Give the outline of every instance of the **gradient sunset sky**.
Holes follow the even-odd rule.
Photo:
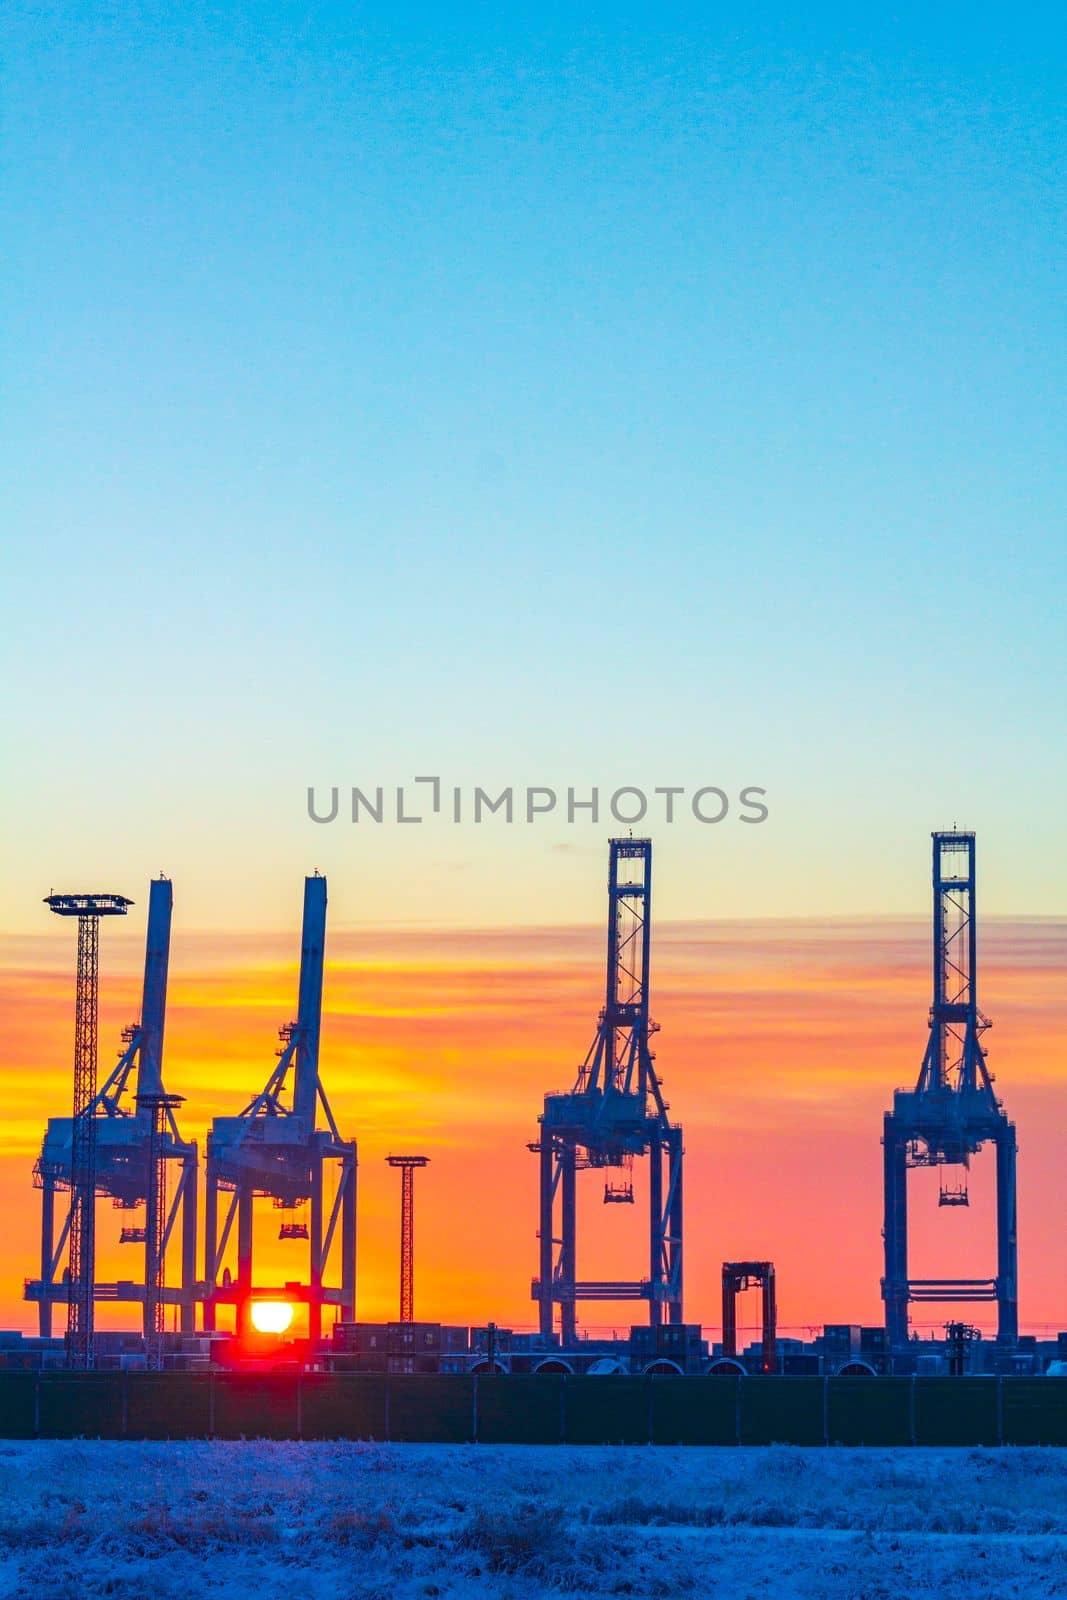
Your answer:
[[[777,1258],[786,1322],[878,1316],[879,1120],[893,1087],[915,1076],[926,1030],[930,830],[955,823],[978,830],[983,975],[997,1079],[1020,1130],[1022,1320],[1064,1320],[1062,1136],[1067,1123],[1064,640],[1062,17],[1059,8],[898,7],[872,18],[849,6],[516,8],[256,4],[130,7],[14,2],[6,31],[3,258],[5,801],[0,985],[7,1017],[0,1193],[14,1225],[1,1242],[0,1323],[15,1324],[35,1248],[28,1172],[45,1116],[66,1108],[70,1043],[70,938],[40,904],[49,889],[109,888],[136,899],[128,928],[105,939],[106,1053],[134,1012],[148,879],[163,869],[175,882],[174,978],[167,1064],[195,1131],[261,1081],[292,1002],[302,875],[319,867],[331,882],[325,1063],[331,1096],[364,1144],[362,1315],[393,1304],[394,1179],[377,1157],[416,1138],[431,1151],[421,1266],[431,1313],[520,1317],[532,1271],[535,1173],[526,1151],[543,1091],[567,1084],[595,1023],[609,821],[314,825],[306,788],[394,786],[433,773],[448,787],[764,787],[766,823],[653,821],[661,1061],[690,1152],[690,1310],[714,1322],[716,1263],[733,1252]],[[481,1279],[464,1284],[465,1237],[489,1219]]]

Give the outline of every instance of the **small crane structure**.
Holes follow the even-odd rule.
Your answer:
[[[723,1358],[737,1360],[737,1317],[736,1302],[738,1294],[757,1284],[761,1289],[761,1372],[773,1375],[777,1370],[777,1320],[775,1270],[773,1262],[765,1261],[722,1262]]]

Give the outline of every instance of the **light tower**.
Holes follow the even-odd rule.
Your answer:
[[[415,1169],[424,1167],[429,1164],[429,1157],[412,1155],[392,1156],[386,1158],[388,1165],[401,1170],[401,1240],[400,1263],[400,1322],[409,1323],[414,1322],[413,1307],[413,1177]]]
[[[40,1277],[25,1284],[25,1298],[38,1304],[40,1335],[50,1336],[53,1305],[68,1298],[68,1286],[58,1277],[68,1238],[73,1242],[80,1208],[72,1204],[56,1238],[55,1195],[71,1187],[77,1141],[91,1142],[95,1194],[111,1197],[116,1208],[126,1214],[145,1206],[144,1226],[122,1226],[119,1244],[144,1247],[143,1279],[135,1282],[135,1273],[114,1283],[95,1282],[91,1268],[87,1281],[96,1300],[139,1302],[147,1348],[155,1340],[162,1313],[153,1298],[156,1281],[162,1301],[180,1306],[181,1330],[194,1331],[197,1290],[195,1253],[198,1152],[196,1142],[182,1140],[174,1114],[181,1097],[164,1094],[163,1053],[173,896],[171,881],[161,876],[150,884],[140,1019],[122,1031],[123,1050],[99,1091],[93,1087],[83,1116],[50,1118],[33,1175],[42,1195]],[[181,1283],[170,1289],[163,1287],[162,1264],[152,1251],[164,1252],[180,1219]],[[158,1160],[175,1164],[181,1171],[168,1207],[166,1175],[159,1184]],[[78,897],[58,896],[60,914],[75,915]],[[165,1125],[160,1131],[149,1101],[162,1096]]]
[[[977,1005],[977,941],[974,833],[955,831],[933,833],[933,1000],[929,1017],[930,1035],[914,1091],[896,1090],[892,1110],[884,1116],[884,1273],[882,1288],[890,1346],[898,1350],[907,1344],[909,1302],[997,1301],[999,1340],[1014,1343],[1018,1332],[1016,1237],[1016,1133],[995,1093],[980,1038],[991,1025]],[[907,1169],[929,1167],[961,1169],[961,1179],[954,1187],[941,1182],[940,1205],[967,1205],[966,1176],[971,1157],[988,1141],[996,1147],[996,1185],[997,1275],[992,1279],[912,1279],[908,1277]]]
[[[650,933],[652,842],[647,839],[611,839],[609,849],[606,998],[592,1044],[570,1093],[545,1095],[540,1138],[528,1147],[540,1155],[540,1276],[532,1282],[532,1298],[540,1304],[540,1333],[553,1334],[553,1306],[559,1303],[562,1338],[567,1345],[576,1338],[576,1301],[648,1300],[650,1324],[660,1326],[665,1307],[670,1323],[681,1324],[683,1279],[682,1130],[670,1120],[648,1040],[657,1027],[649,1018]],[[577,1280],[576,1172],[581,1169],[622,1169],[622,1182],[605,1182],[604,1203],[634,1203],[631,1173],[634,1158],[647,1155],[649,1164],[649,1277],[636,1281]],[[561,1232],[554,1234],[557,1193],[561,1198]]]
[[[218,1304],[235,1305],[239,1329],[245,1327],[253,1298],[298,1299],[308,1304],[309,1338],[320,1339],[323,1305],[339,1306],[341,1321],[355,1320],[356,1196],[357,1142],[341,1138],[322,1083],[319,1057],[327,897],[326,879],[317,873],[305,880],[297,1019],[281,1028],[278,1060],[263,1089],[238,1116],[215,1117],[208,1140],[205,1215],[205,1329],[214,1329]],[[292,1283],[270,1290],[253,1284],[253,1206],[256,1196],[269,1197],[285,1212],[310,1202],[310,1233],[300,1225],[283,1226],[283,1238],[309,1238],[309,1283]],[[338,1184],[327,1213],[323,1171],[328,1161],[337,1162]],[[235,1220],[237,1224],[237,1279],[222,1264]],[[325,1279],[339,1227],[340,1285],[328,1286]],[[230,1195],[220,1234],[218,1224],[219,1192]],[[284,1096],[292,1068],[292,1099],[287,1105]],[[327,1128],[315,1126],[320,1106]]]
[[[67,1325],[68,1361],[73,1367],[89,1369],[94,1365],[95,1203],[96,1193],[96,1121],[94,1110],[97,1088],[99,972],[99,920],[105,916],[125,915],[133,900],[114,894],[51,895],[44,900],[54,914],[78,918],[74,1071],[69,1180],[71,1199],[69,1226],[69,1276]]]

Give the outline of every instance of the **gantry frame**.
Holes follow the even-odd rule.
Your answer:
[[[262,1091],[236,1116],[215,1118],[207,1141],[204,1262],[204,1327],[214,1330],[218,1305],[234,1305],[239,1332],[248,1329],[253,1299],[280,1298],[307,1303],[310,1341],[321,1339],[323,1306],[337,1306],[342,1321],[355,1319],[357,1144],[341,1137],[320,1076],[320,1040],[327,896],[326,879],[317,873],[305,880],[297,1019],[281,1028],[278,1060]],[[254,1282],[253,1210],[255,1197],[268,1197],[285,1210],[310,1202],[308,1282],[270,1287]],[[328,1163],[337,1164],[338,1184],[327,1212],[323,1173]],[[236,1222],[236,1278],[223,1264]],[[339,1283],[325,1282],[331,1264],[339,1258]],[[219,1195],[225,1195],[225,1213],[219,1226]],[[327,1127],[315,1126],[320,1107]],[[291,1102],[286,1102],[291,1074]]]
[[[774,1374],[777,1369],[777,1344],[776,1340],[777,1318],[775,1268],[771,1261],[737,1261],[722,1263],[722,1308],[723,1328],[722,1353],[725,1358],[738,1360],[736,1300],[739,1294],[755,1284],[761,1288],[761,1373]]]
[[[996,1301],[999,1341],[1012,1345],[1018,1337],[1016,1132],[995,1092],[981,1038],[991,1025],[977,1006],[977,931],[975,834],[956,830],[932,834],[933,928],[933,999],[929,1016],[929,1037],[915,1089],[895,1091],[893,1109],[885,1115],[883,1130],[884,1224],[884,1272],[882,1290],[890,1348],[900,1351],[909,1339],[909,1303]],[[971,1159],[987,1142],[994,1144],[996,1156],[996,1275],[988,1279],[913,1279],[908,1272],[908,1170],[919,1167],[954,1167],[966,1173]],[[942,1193],[942,1204],[966,1203],[966,1187]]]
[[[627,838],[609,840],[606,996],[594,1039],[569,1094],[546,1094],[538,1139],[528,1147],[539,1155],[539,1276],[533,1280],[530,1293],[539,1306],[540,1332],[547,1338],[553,1334],[554,1306],[560,1307],[560,1333],[565,1346],[577,1337],[577,1302],[647,1299],[651,1325],[683,1322],[683,1149],[681,1128],[671,1122],[649,1042],[657,1027],[649,1015],[651,930],[652,840]],[[649,1158],[648,1276],[637,1280],[580,1280],[577,1276],[577,1172],[585,1169],[630,1168],[635,1157]],[[620,1194],[607,1186],[604,1200],[617,1200]]]

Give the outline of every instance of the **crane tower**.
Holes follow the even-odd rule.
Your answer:
[[[255,1297],[296,1298],[307,1304],[310,1340],[321,1338],[323,1305],[339,1306],[342,1321],[355,1320],[356,1198],[357,1145],[340,1136],[320,1075],[320,1040],[327,897],[326,879],[317,873],[305,880],[297,1019],[281,1028],[278,1060],[262,1091],[237,1116],[215,1117],[208,1139],[205,1218],[205,1328],[214,1329],[219,1304],[235,1305],[239,1329],[244,1327]],[[256,1196],[270,1198],[285,1216],[310,1203],[310,1224],[282,1223],[280,1238],[309,1240],[309,1277],[306,1285],[288,1282],[272,1291],[253,1284],[253,1207]],[[235,1281],[223,1263],[235,1220],[237,1227],[237,1275]],[[337,1188],[328,1207],[323,1177],[328,1163],[336,1163]],[[328,1285],[324,1278],[333,1255],[339,1255],[340,1284]],[[218,1225],[219,1193],[229,1195],[221,1231]],[[327,1127],[316,1126],[320,1107]],[[291,1072],[291,1100],[285,1101]]]
[[[546,1337],[553,1333],[554,1306],[559,1304],[562,1339],[568,1345],[576,1338],[578,1301],[648,1300],[650,1324],[682,1323],[683,1251],[682,1129],[670,1120],[649,1042],[658,1026],[649,1017],[652,841],[632,838],[609,841],[606,997],[593,1041],[570,1093],[545,1095],[539,1139],[529,1146],[540,1158],[539,1277],[532,1282],[532,1298],[539,1303],[540,1331]],[[605,1204],[634,1203],[631,1176],[634,1158],[648,1157],[649,1191],[648,1276],[631,1282],[577,1279],[577,1171],[591,1169],[621,1172],[620,1179],[605,1181]],[[556,1211],[560,1212],[560,1232],[556,1233]]]
[[[915,1089],[895,1091],[893,1109],[884,1117],[884,1274],[882,1285],[888,1339],[893,1349],[905,1347],[908,1336],[909,1302],[997,1302],[999,1340],[1013,1344],[1018,1334],[1016,1243],[1016,1134],[994,1090],[981,1039],[991,1024],[978,1008],[975,837],[971,832],[950,831],[933,833],[933,1000],[929,1017],[929,1037]],[[920,1167],[941,1168],[940,1205],[968,1204],[967,1175],[971,1158],[989,1141],[996,1149],[997,1272],[989,1279],[913,1279],[908,1276],[907,1170]],[[948,1168],[961,1175],[955,1183],[945,1181]]]

